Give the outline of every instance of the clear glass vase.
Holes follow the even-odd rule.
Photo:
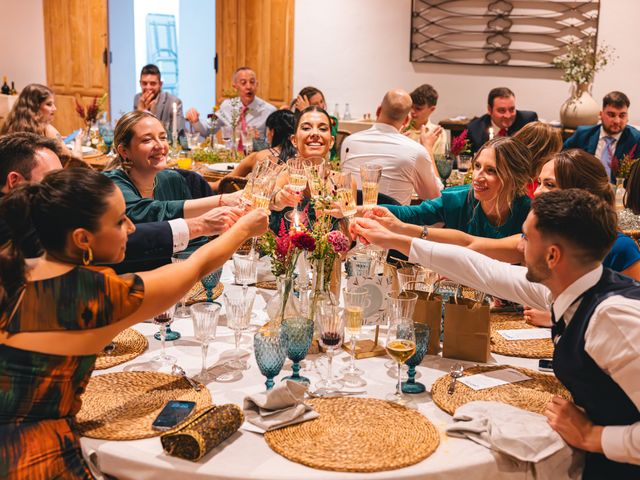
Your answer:
[[[267,304],[266,309],[267,314],[270,320],[270,330],[274,332],[278,331],[283,320],[290,318],[295,318],[300,317],[299,301],[293,293],[294,280],[292,276],[281,275],[276,278],[277,291]]]
[[[312,288],[310,292],[309,303],[309,317],[315,321],[315,315],[318,305],[327,301],[332,305],[338,305],[338,297],[331,291],[331,283],[333,264],[327,269],[327,262],[323,259],[312,259]],[[316,324],[315,332],[319,331]]]

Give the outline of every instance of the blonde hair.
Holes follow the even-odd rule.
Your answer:
[[[555,154],[561,151],[562,147],[562,137],[559,129],[541,121],[536,121],[527,124],[512,136],[523,143],[530,149],[532,157],[530,176],[535,179],[539,174],[544,164]]]
[[[39,117],[39,111],[42,103],[54,95],[53,91],[44,85],[36,84],[28,84],[21,92],[12,109],[8,115],[0,129],[0,135],[17,132],[30,132],[45,136],[46,124],[41,121]]]
[[[493,149],[495,155],[497,176],[501,185],[495,205],[495,212],[498,216],[498,222],[501,226],[504,220],[500,213],[505,205],[510,213],[515,197],[526,195],[526,187],[531,179],[530,172],[531,158],[531,154],[528,148],[520,141],[512,137],[496,137],[483,145],[476,153],[474,161],[478,158],[479,154],[485,149]],[[473,195],[472,189],[469,195]]]
[[[121,145],[125,148],[129,148],[131,142],[135,134],[134,127],[142,120],[146,118],[153,118],[157,120],[156,116],[147,111],[142,111],[134,110],[123,115],[118,121],[114,130],[114,137],[113,144],[116,155],[106,166],[105,170],[121,169],[128,173],[132,166],[131,160],[122,157],[118,151],[118,147]]]

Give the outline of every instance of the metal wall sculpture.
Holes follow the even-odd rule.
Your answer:
[[[597,34],[599,10],[599,0],[579,1],[531,0],[497,0],[493,1],[471,0],[413,0],[410,58],[411,62],[541,67],[550,67],[554,57],[563,53],[564,46]]]

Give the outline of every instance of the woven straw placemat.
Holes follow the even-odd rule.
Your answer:
[[[468,368],[464,372],[465,376],[507,368],[512,368],[528,375],[532,379],[524,381],[476,391],[460,382],[456,382],[455,391],[451,395],[447,393],[451,378],[448,374],[437,379],[432,386],[432,397],[437,406],[452,416],[458,407],[472,401],[480,400],[501,402],[533,412],[542,414],[547,404],[553,396],[557,395],[570,400],[570,394],[555,376],[544,374],[524,368],[505,365],[500,366],[480,366]]]
[[[133,359],[143,353],[148,347],[148,341],[144,335],[131,328],[128,328],[117,335],[113,340],[115,347],[110,354],[99,353],[97,357],[95,367],[96,370],[107,369]]]
[[[82,407],[77,416],[77,424],[82,435],[89,437],[110,440],[129,440],[147,438],[159,435],[163,433],[152,429],[151,425],[168,400],[184,400],[196,402],[195,412],[212,403],[210,392],[206,387],[196,392],[183,377],[156,372],[118,372],[94,376],[90,380],[82,397]]]
[[[439,443],[439,433],[433,424],[419,412],[381,400],[365,398],[312,399],[308,402],[320,413],[320,418],[269,432],[264,435],[268,445],[275,451],[289,460],[322,470],[353,472],[373,472],[397,469],[417,463],[435,451]]]
[[[199,281],[191,289],[187,294],[185,304],[187,305],[191,305],[198,302],[203,302],[207,301],[206,290]],[[213,288],[213,300],[217,299],[224,291],[224,286],[221,281]]]
[[[508,340],[498,333],[497,330],[524,329],[531,329],[538,328],[528,324],[522,320],[513,320],[509,321],[492,321],[490,326],[491,330],[491,352],[508,356],[514,356],[528,358],[549,358],[553,356],[554,349],[554,345],[551,338],[545,339],[519,340]]]
[[[524,321],[524,317],[522,313],[508,312],[504,312],[496,313],[490,312],[490,318],[491,322],[496,322],[513,321],[520,320]]]
[[[257,282],[256,285],[257,288],[265,289],[270,290],[276,290],[277,288],[277,284],[275,280],[268,280],[270,281],[265,281]]]

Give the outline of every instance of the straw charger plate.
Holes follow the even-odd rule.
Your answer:
[[[290,460],[316,469],[351,472],[373,472],[397,469],[418,463],[433,453],[439,444],[439,433],[433,424],[419,412],[388,402],[376,399],[343,397],[341,398],[315,399],[307,401],[320,413],[320,418],[265,433],[264,437],[271,449]]]
[[[508,340],[498,333],[497,330],[521,329],[533,329],[538,328],[528,324],[523,320],[499,321],[492,321],[490,326],[491,328],[491,352],[508,356],[514,356],[528,358],[548,358],[553,356],[554,349],[554,345],[551,338],[524,340]]]
[[[94,376],[90,380],[82,397],[82,407],[77,416],[77,422],[80,432],[87,437],[111,440],[131,440],[159,436],[162,432],[153,430],[151,425],[168,400],[183,400],[196,402],[195,412],[211,404],[211,395],[206,387],[196,392],[183,377],[156,372],[118,372]]]
[[[148,341],[144,335],[131,328],[128,328],[117,335],[113,340],[115,347],[110,354],[99,353],[97,357],[95,367],[96,370],[107,369],[133,359],[143,353],[148,347]]]
[[[549,375],[523,368],[506,365],[499,366],[480,366],[468,368],[463,372],[465,376],[508,368],[517,370],[532,378],[530,380],[479,390],[475,390],[457,381],[453,395],[447,393],[451,378],[448,374],[437,379],[432,386],[432,397],[437,406],[452,416],[457,408],[467,403],[480,400],[501,402],[536,413],[543,413],[547,404],[553,396],[559,396],[571,401],[571,396],[564,386],[553,375]]]

